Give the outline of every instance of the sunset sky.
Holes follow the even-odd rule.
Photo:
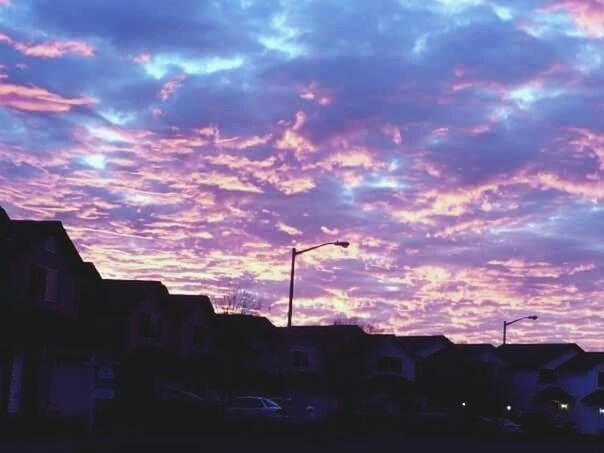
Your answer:
[[[500,342],[502,320],[535,313],[540,320],[518,323],[509,329],[509,341],[573,341],[588,349],[604,349],[604,1],[598,0],[281,0],[120,0],[0,0],[0,204],[15,219],[61,220],[84,259],[93,261],[104,278],[161,279],[171,292],[204,293],[216,298],[238,284],[274,303],[268,315],[279,326],[286,321],[291,246],[304,247],[339,239],[351,241],[349,249],[327,247],[298,257],[294,323],[331,323],[335,317],[356,317],[398,334],[445,334],[455,341]]]

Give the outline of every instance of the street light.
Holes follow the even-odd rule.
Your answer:
[[[538,316],[534,315],[529,315],[531,316],[526,316],[516,319],[512,321],[504,321],[503,324],[503,343],[505,346],[506,342],[507,327],[517,322],[525,319],[536,320],[538,319]]]
[[[333,245],[341,247],[346,248],[351,244],[346,241],[336,241],[334,242],[329,242],[325,243],[305,249],[301,250],[297,250],[296,248],[292,248],[291,271],[289,297],[288,322],[287,326],[291,328],[292,322],[293,298],[294,288],[295,257],[299,255],[321,247],[329,245]]]

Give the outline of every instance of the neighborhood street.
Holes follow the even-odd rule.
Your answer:
[[[364,452],[407,452],[436,453],[451,451],[455,452],[522,453],[537,452],[560,453],[571,451],[575,453],[600,453],[604,447],[602,440],[576,440],[484,439],[480,440],[468,439],[440,439],[416,438],[397,433],[343,435],[308,433],[289,436],[273,435],[266,433],[251,433],[243,434],[234,432],[221,435],[213,435],[201,437],[164,437],[117,439],[101,439],[77,441],[22,442],[0,443],[1,453],[171,453],[218,452],[265,452],[269,453],[286,452],[292,453],[315,452],[345,452],[349,453]]]

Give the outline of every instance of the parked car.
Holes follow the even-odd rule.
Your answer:
[[[522,434],[522,429],[520,425],[506,418],[502,418],[498,420],[498,424],[499,432],[505,434]]]
[[[155,418],[160,422],[162,426],[168,427],[172,425],[182,428],[191,428],[199,426],[200,420],[203,420],[206,424],[210,421],[215,420],[220,413],[220,406],[218,400],[209,396],[203,396],[177,387],[163,386],[158,389],[155,402],[152,410],[156,413]]]
[[[225,404],[223,413],[226,421],[239,421],[274,422],[283,420],[284,416],[284,412],[282,407],[274,401],[268,398],[259,396],[243,396],[232,399]]]

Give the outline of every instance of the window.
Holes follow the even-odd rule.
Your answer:
[[[383,373],[389,373],[400,374],[402,369],[402,363],[401,358],[397,357],[385,356],[379,356],[377,360],[377,368],[378,372]]]
[[[56,302],[57,298],[58,290],[59,275],[57,269],[48,269],[37,265],[33,265],[31,270],[29,286],[30,295],[34,300],[39,301]]]
[[[197,349],[203,349],[205,346],[206,337],[206,333],[204,327],[204,326],[197,325],[193,327],[192,340],[193,346]]]
[[[604,387],[604,372],[599,372],[598,377],[598,386],[600,387]]]
[[[302,369],[307,369],[310,364],[310,354],[306,351],[294,350],[292,354],[292,364],[293,368]]]
[[[150,315],[147,313],[141,313],[139,320],[139,332],[140,336],[145,338],[152,339],[158,339],[160,335],[158,323],[154,322]]]
[[[556,382],[557,380],[554,370],[548,369],[541,369],[539,373],[539,382],[545,384],[552,384]]]

